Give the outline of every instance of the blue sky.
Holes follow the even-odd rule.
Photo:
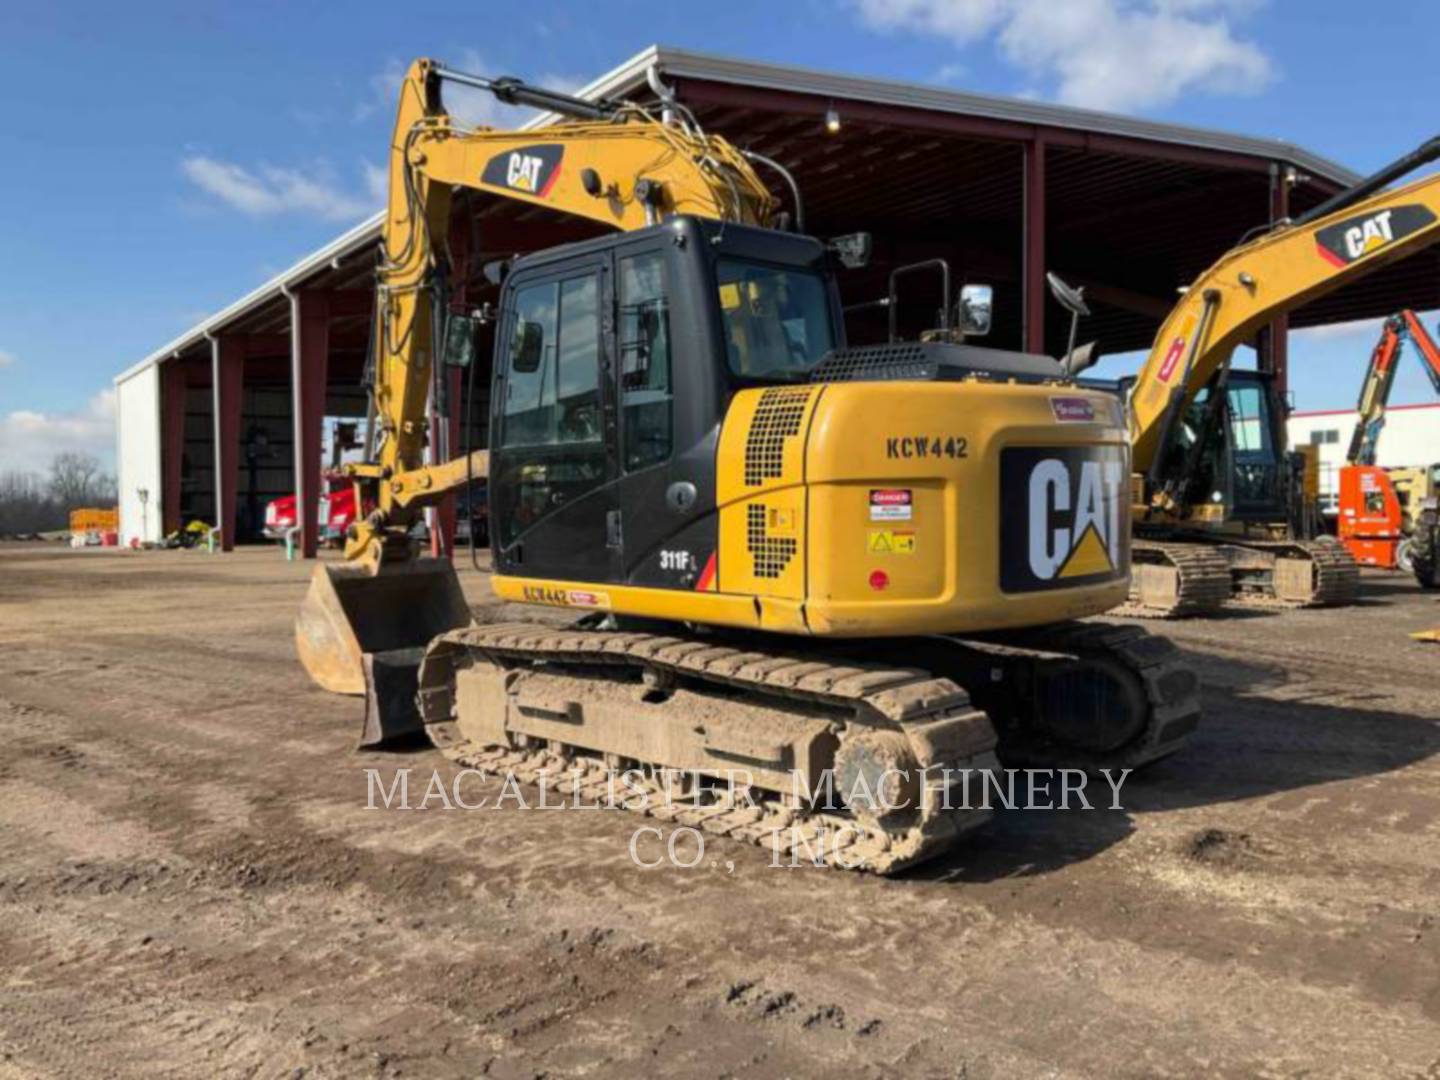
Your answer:
[[[55,449],[111,450],[107,390],[115,373],[360,219],[377,203],[375,179],[390,124],[394,79],[409,58],[427,54],[467,68],[577,86],[654,42],[763,60],[1100,107],[1161,119],[1289,139],[1361,171],[1375,168],[1436,132],[1440,73],[1396,46],[1434,39],[1434,6],[1423,1],[1358,5],[1351,0],[741,0],[710,4],[636,2],[503,4],[187,2],[43,3],[11,0],[0,8],[0,65],[8,108],[0,118],[0,203],[8,208],[0,296],[0,471],[42,464]],[[1376,327],[1365,324],[1293,338],[1293,379],[1300,408],[1350,407]],[[1430,387],[1412,363],[1400,374],[1395,401],[1427,400]]]

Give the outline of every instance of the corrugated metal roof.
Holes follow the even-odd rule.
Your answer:
[[[1250,137],[1038,102],[953,91],[915,83],[865,78],[742,60],[661,46],[650,46],[577,92],[583,97],[625,96],[646,85],[647,72],[653,65],[663,77],[690,78],[906,108],[921,109],[1105,134],[1290,162],[1305,171],[1347,186],[1361,177],[1338,164],[1282,140]],[[324,269],[336,258],[343,258],[375,244],[380,236],[383,214],[378,213],[210,317],[203,320],[115,377],[116,383],[199,344],[209,335],[262,307]],[[541,115],[523,126],[533,129],[553,121],[553,115]]]
[[[591,85],[613,81],[617,89],[644,78],[646,68],[654,62],[664,75],[685,76],[825,96],[1085,131],[1216,150],[1288,162],[1349,187],[1361,176],[1320,155],[1283,140],[1245,136],[1215,130],[1151,121],[1122,115],[1026,100],[954,91],[923,84],[834,74],[814,70],[734,59],[654,45]]]

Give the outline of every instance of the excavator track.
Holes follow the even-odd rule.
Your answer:
[[[1238,551],[1235,563],[1239,570],[1233,600],[1246,605],[1287,609],[1314,607],[1343,606],[1354,603],[1358,592],[1360,571],[1354,557],[1341,544],[1313,541],[1247,541],[1231,549]],[[1257,557],[1272,564],[1266,572],[1253,579],[1246,577],[1246,564]]]
[[[445,633],[428,648],[418,673],[417,713],[432,741],[456,762],[588,801],[616,793],[616,771],[628,776],[616,804],[649,816],[766,847],[779,859],[890,875],[937,856],[991,816],[982,774],[999,768],[996,747],[1008,766],[1132,769],[1176,751],[1199,722],[1198,680],[1170,642],[1136,627],[1074,623],[979,641],[941,637],[866,644],[863,663],[847,656],[845,642],[828,642],[832,652],[754,650],[718,638],[527,624],[476,626]],[[863,776],[862,791],[880,793],[889,776],[892,786],[879,802],[846,797]],[[840,799],[814,799],[828,774]],[[689,772],[692,780],[676,791],[676,772]],[[737,791],[733,770],[746,774]]]
[[[1138,768],[1180,750],[1199,723],[1201,713],[1199,677],[1172,642],[1141,627],[1078,621],[983,639],[944,639],[952,650],[948,670],[969,687],[976,703],[984,708],[999,732],[999,754],[1007,767],[1080,768],[1090,773]]]
[[[916,669],[865,666],[810,655],[752,651],[703,639],[647,633],[508,624],[449,631],[430,646],[419,673],[418,711],[434,743],[467,767],[509,772],[524,782],[592,798],[613,787],[616,769],[631,770],[620,805],[650,816],[766,847],[779,858],[889,875],[929,859],[990,818],[988,807],[968,807],[963,776],[997,768],[994,728],[958,684]],[[832,766],[835,789],[854,792],[856,776],[877,799],[839,806],[809,798]],[[738,711],[734,703],[765,711],[749,729],[726,714]],[[674,774],[687,770],[695,780],[676,792]],[[729,773],[730,784],[701,782]],[[732,781],[737,770],[747,777],[738,790]]]
[[[1232,586],[1229,562],[1212,545],[1137,539],[1132,542],[1132,585],[1128,600],[1111,612],[1116,615],[1144,618],[1178,618],[1211,615],[1218,611],[1231,596]]]

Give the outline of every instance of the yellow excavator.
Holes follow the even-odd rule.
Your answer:
[[[299,656],[320,686],[366,696],[365,744],[421,733],[458,761],[592,798],[622,774],[626,807],[827,864],[889,874],[932,856],[987,819],[978,777],[998,762],[1129,769],[1177,750],[1199,719],[1197,678],[1168,641],[1135,627],[1077,622],[1121,603],[1129,590],[1128,441],[1121,404],[1112,394],[1080,388],[1057,360],[947,340],[847,348],[836,276],[868,254],[864,234],[823,242],[800,232],[799,187],[781,171],[795,205],[785,214],[751,165],[776,166],[706,134],[677,101],[662,99],[659,116],[630,102],[586,101],[505,79],[479,79],[422,59],[406,74],[393,141],[373,366],[380,443],[373,461],[350,467],[360,504],[375,507],[350,533],[343,563],[318,565],[296,627]],[[606,227],[602,236],[534,251],[487,269],[498,294],[485,315],[495,339],[487,449],[426,465],[426,402],[441,400],[437,346],[458,357],[475,352],[475,321],[445,298],[454,273],[447,240],[452,189],[461,189],[484,229],[489,202],[540,208]],[[475,624],[449,562],[417,556],[411,531],[422,509],[478,477],[487,479],[495,593],[503,600],[554,609],[534,622]],[[463,128],[445,112],[440,88],[453,81],[568,118],[532,133]],[[988,291],[970,286],[955,304],[961,331],[988,329]]]
[[[1358,584],[1358,564],[1343,546],[1317,538],[1317,515],[1306,505],[1302,462],[1286,451],[1285,409],[1269,373],[1231,369],[1232,353],[1279,316],[1440,241],[1440,176],[1431,175],[1388,191],[1388,184],[1440,156],[1440,139],[1435,139],[1310,211],[1232,249],[1190,285],[1161,327],[1145,363],[1128,391],[1132,460],[1133,574],[1131,595],[1122,611],[1145,616],[1204,615],[1233,597],[1281,607],[1352,603]],[[1061,302],[1078,312],[1084,300],[1060,289]],[[1066,368],[1076,373],[1090,358],[1079,354]]]

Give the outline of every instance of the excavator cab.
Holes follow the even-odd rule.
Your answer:
[[[739,388],[804,383],[810,370],[845,338],[827,247],[812,237],[682,217],[651,228],[553,249],[517,261],[503,287],[492,377],[490,484],[496,573],[601,584],[675,585],[677,569],[694,584],[704,566],[676,567],[677,551],[714,547],[697,538],[712,527],[716,508],[716,456],[721,425],[730,398]]]
[[[677,551],[701,548],[716,513],[716,455],[722,418],[732,393],[745,387],[795,384],[845,339],[830,247],[809,236],[681,216],[649,228],[557,247],[515,260],[502,284],[491,378],[488,491],[496,573],[583,583],[592,590],[607,584],[694,586],[706,570],[696,559],[680,566]],[[387,681],[398,679],[397,698],[413,694],[413,671],[427,643],[473,620],[449,561],[392,552],[377,573],[364,565],[318,565],[296,626],[297,651],[308,672],[327,690],[385,698]],[[379,741],[396,733],[376,727],[366,741]]]
[[[1225,398],[1214,411],[1210,403],[1222,381],[1217,377],[1198,391],[1178,424],[1167,468],[1189,479],[1182,498],[1199,520],[1226,520],[1244,523],[1272,523],[1292,520],[1297,494],[1295,467],[1290,454],[1285,451],[1284,413],[1272,377],[1257,370],[1230,371],[1224,382]]]

